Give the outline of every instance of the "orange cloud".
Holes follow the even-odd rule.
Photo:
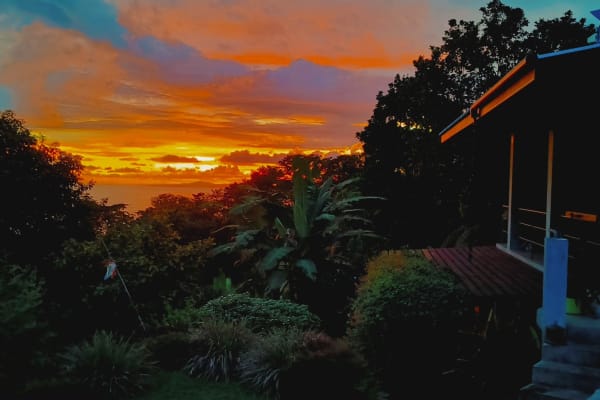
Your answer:
[[[433,12],[428,3],[418,0],[408,0],[392,2],[384,0],[374,0],[367,3],[359,0],[336,1],[306,0],[299,2],[282,2],[278,0],[230,1],[201,2],[190,0],[179,1],[176,7],[157,0],[141,2],[133,0],[111,0],[119,8],[119,21],[137,36],[151,35],[166,40],[181,41],[201,51],[208,57],[233,60],[252,65],[287,65],[293,59],[301,58],[345,68],[394,68],[398,70],[412,70],[411,60],[428,50],[422,46],[429,39],[431,22],[436,20],[445,24],[444,17]]]
[[[175,31],[162,35],[166,41],[129,38],[129,47],[115,48],[110,43],[93,40],[78,31],[53,27],[37,22],[10,33],[11,42],[0,55],[0,84],[8,86],[15,95],[15,110],[32,130],[59,144],[62,149],[81,156],[87,168],[86,177],[102,184],[136,184],[174,182],[185,184],[193,179],[218,184],[239,180],[262,163],[275,163],[280,155],[296,151],[343,152],[355,143],[356,120],[368,120],[377,91],[386,87],[390,77],[315,64],[309,60],[312,53],[321,64],[334,64],[343,52],[333,52],[330,61],[318,60],[320,52],[315,50],[302,60],[280,52],[277,46],[270,49],[234,40],[232,44],[236,49],[228,50],[224,47],[201,49]],[[137,16],[133,14],[137,5],[120,2],[122,20],[135,19],[133,34],[142,34],[150,6]],[[249,36],[261,37],[266,31],[289,30],[288,26],[263,16],[264,22],[245,21],[251,24]],[[272,55],[269,69],[255,69],[244,66],[234,57],[262,53],[263,59],[246,60],[251,64],[261,64]],[[181,10],[166,11],[163,28],[170,28],[169,19],[185,11],[187,7],[205,7],[196,3],[184,3]],[[379,40],[376,36],[360,36],[353,39],[355,43],[368,45],[375,49]],[[216,14],[233,24],[232,38],[244,31],[243,26],[227,20],[228,15]],[[327,20],[322,15],[313,21],[313,29],[322,29]],[[226,51],[228,61],[217,60],[218,51]],[[207,28],[216,35],[219,31],[218,24]]]

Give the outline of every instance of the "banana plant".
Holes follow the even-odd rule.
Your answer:
[[[367,228],[370,221],[361,216],[363,209],[356,207],[364,200],[383,199],[379,197],[363,196],[352,190],[353,178],[336,184],[332,177],[322,179],[318,166],[312,165],[306,158],[296,157],[292,162],[293,172],[292,179],[293,205],[280,215],[272,216],[272,223],[262,229],[256,229],[257,224],[250,224],[239,229],[233,242],[217,247],[215,252],[250,251],[256,256],[256,265],[259,271],[265,275],[267,284],[266,293],[287,297],[296,297],[298,288],[293,286],[295,281],[292,277],[299,275],[315,282],[319,277],[320,265],[343,262],[346,245],[353,240],[363,240],[367,238],[380,238],[376,234]],[[250,209],[265,203],[253,196],[245,206],[240,206],[235,210],[246,210],[248,215],[264,215]],[[255,229],[248,229],[251,225]]]

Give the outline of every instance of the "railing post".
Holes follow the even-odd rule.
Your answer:
[[[543,289],[542,330],[544,337],[549,327],[566,329],[566,306],[567,284],[568,239],[555,237],[545,237],[544,258]]]

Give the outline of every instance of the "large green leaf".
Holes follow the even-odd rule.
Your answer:
[[[335,202],[331,202],[326,208],[325,206],[325,211],[331,212],[337,210],[343,210],[350,206],[362,201],[369,200],[385,200],[385,198],[377,196],[351,196],[353,197],[346,198]]]
[[[308,222],[308,191],[310,179],[310,174],[308,161],[299,157],[294,159],[293,164],[293,175],[292,179],[294,199],[293,212],[294,225],[298,237],[303,239],[308,237],[310,229]]]
[[[230,209],[229,213],[233,216],[243,215],[247,213],[256,207],[262,205],[266,201],[264,197],[253,195],[249,196],[246,196],[240,204],[235,205]]]
[[[286,228],[278,217],[276,217],[274,222],[280,238],[286,238],[287,234],[287,228]]]
[[[255,237],[260,231],[259,229],[250,229],[241,232],[237,234],[235,238],[235,242],[236,248],[241,248],[248,247]]]
[[[316,198],[314,206],[312,212],[311,219],[315,220],[317,216],[322,213],[322,212],[332,197],[333,179],[330,177],[319,187]]]
[[[334,220],[336,218],[335,215],[327,213],[324,213],[319,215],[314,219],[317,221],[323,220],[326,221],[330,222]]]
[[[231,253],[231,252],[249,247],[251,243],[255,238],[255,236],[261,231],[257,229],[252,229],[250,230],[246,230],[238,233],[233,241],[216,247],[210,250],[208,254],[211,256],[215,256],[224,253]]]
[[[293,251],[295,249],[292,247],[277,247],[270,250],[260,262],[258,267],[263,271],[268,271],[273,269],[278,266],[280,261]]]
[[[302,269],[306,276],[312,280],[316,279],[317,268],[315,264],[312,260],[304,258],[305,259],[300,259],[296,261],[296,267]]]
[[[274,270],[269,276],[267,280],[267,291],[270,292],[275,290],[279,292],[283,291],[288,282],[288,272],[283,270]]]

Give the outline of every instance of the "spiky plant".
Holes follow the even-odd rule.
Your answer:
[[[204,322],[192,333],[191,339],[197,346],[196,354],[190,358],[183,370],[191,376],[202,377],[215,381],[229,381],[236,372],[240,354],[247,349],[254,338],[252,333],[243,322],[229,322],[221,320],[212,319]]]
[[[252,348],[242,354],[239,365],[240,377],[241,382],[270,397],[276,399],[280,398],[280,380],[282,373],[290,368],[294,363],[301,349],[303,336],[299,330],[293,329],[277,329],[268,335],[261,337]]]
[[[149,379],[156,370],[155,362],[151,359],[151,355],[147,348],[141,343],[135,343],[105,331],[97,331],[90,340],[71,346],[61,355],[62,365],[62,370],[66,378],[82,390],[101,397],[112,398],[119,398],[130,397],[144,390],[149,383]]]

